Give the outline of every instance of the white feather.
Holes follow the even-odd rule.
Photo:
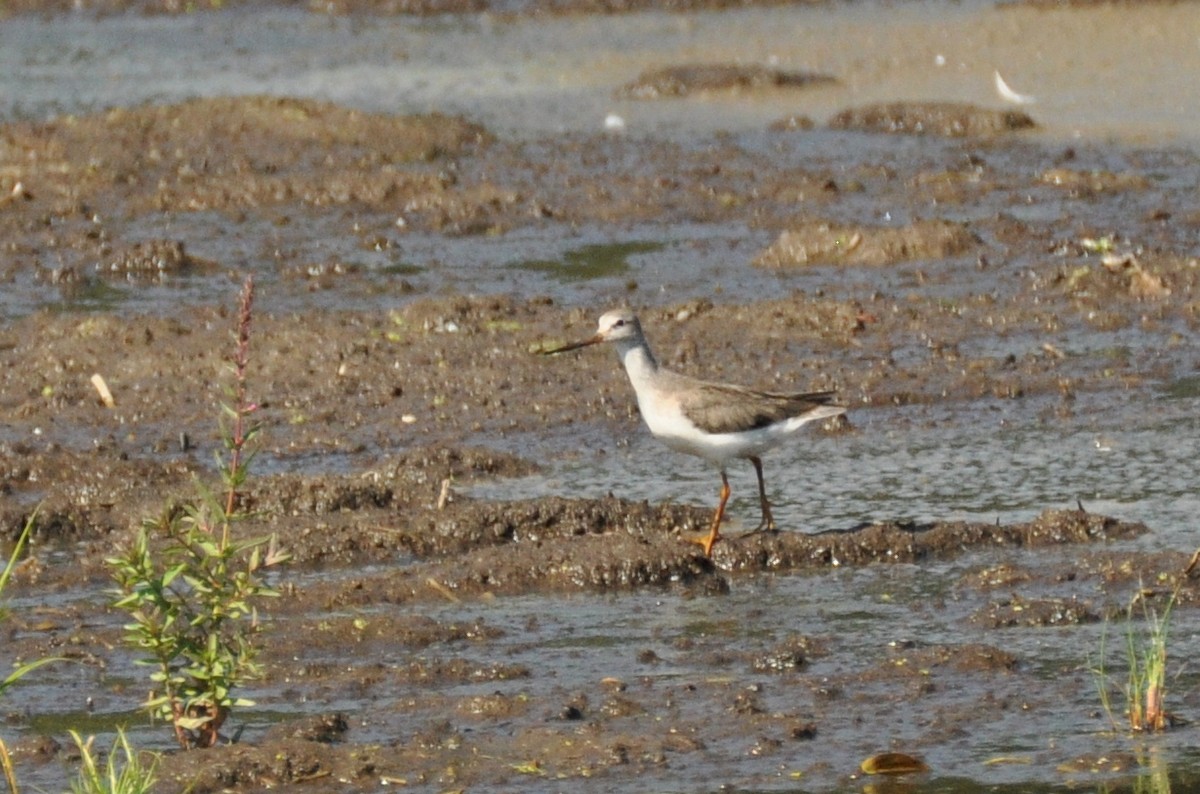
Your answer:
[[[1032,95],[1018,93],[1010,87],[998,71],[994,71],[994,81],[996,89],[1001,98],[1011,103],[1022,105],[1033,104],[1037,102],[1037,98]]]

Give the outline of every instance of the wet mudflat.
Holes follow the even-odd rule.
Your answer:
[[[108,735],[127,723],[139,746],[170,750],[165,728],[134,713],[146,688],[107,603],[104,559],[142,519],[191,496],[194,477],[210,477],[235,301],[242,276],[258,281],[250,389],[262,404],[262,449],[244,497],[257,516],[242,532],[275,531],[296,560],[276,581],[284,596],[268,606],[259,707],[235,713],[239,742],[172,757],[161,790],[841,790],[877,785],[857,765],[870,754],[897,749],[923,758],[931,771],[902,781],[908,791],[1052,790],[1195,782],[1194,736],[1189,727],[1146,738],[1114,733],[1098,696],[1094,667],[1121,679],[1125,608],[1139,591],[1154,605],[1179,587],[1171,656],[1197,652],[1197,584],[1182,575],[1194,548],[1199,162],[1188,145],[1076,141],[1031,128],[1014,113],[1038,121],[1039,105],[1014,110],[995,101],[854,103],[853,80],[794,86],[680,56],[672,81],[699,74],[695,90],[619,100],[643,69],[615,70],[603,93],[633,107],[724,118],[739,103],[764,121],[720,132],[656,134],[492,123],[501,111],[481,97],[478,115],[393,112],[295,96],[195,99],[185,89],[150,106],[134,102],[54,118],[9,118],[0,130],[0,529],[7,540],[39,504],[39,535],[11,590],[3,659],[59,654],[78,662],[43,670],[4,697],[5,735],[17,737],[19,773],[29,786],[60,787],[72,768],[67,727]],[[601,310],[634,304],[660,357],[669,367],[765,388],[839,389],[849,420],[817,429],[765,459],[776,514],[785,532],[739,538],[757,517],[752,474],[737,470],[727,539],[706,559],[680,536],[704,528],[716,495],[716,472],[656,446],[610,353],[595,350],[548,360],[541,347],[591,333]],[[1195,672],[1180,667],[1169,707],[1196,718]],[[813,119],[805,97],[843,97],[846,112]],[[89,380],[100,373],[115,397],[106,407]],[[798,71],[837,72],[835,64],[796,63]]]

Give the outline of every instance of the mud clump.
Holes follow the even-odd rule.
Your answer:
[[[768,129],[773,132],[782,132],[809,131],[816,128],[816,123],[811,117],[797,114],[793,114],[783,118],[775,120],[768,125]],[[834,183],[829,183],[831,187]]]
[[[508,478],[526,476],[537,472],[540,466],[519,457],[480,447],[434,446],[412,448],[402,453],[391,463],[398,478],[407,483],[419,484],[454,479]]]
[[[368,758],[361,758],[356,754],[349,754],[327,743],[294,738],[268,742],[259,746],[235,745],[217,758],[208,753],[190,752],[173,756],[169,769],[163,776],[196,792],[215,792],[230,788],[269,788],[320,780],[336,774],[347,780],[357,780],[372,773],[375,767]]]
[[[692,94],[710,92],[739,92],[769,89],[797,89],[836,83],[836,78],[824,74],[781,70],[758,66],[747,66],[723,64],[688,64],[649,70],[616,91],[617,98],[639,99],[643,100],[684,97]]]
[[[359,14],[404,15],[425,16],[447,14],[472,14],[486,11],[493,4],[487,0],[309,0],[308,7],[315,12],[344,15]]]
[[[699,546],[686,540],[710,518],[708,509],[629,502],[610,497],[602,500],[569,500],[554,497],[503,503],[471,503],[407,514],[397,526],[378,529],[378,555],[404,550],[416,560],[401,570],[364,574],[346,582],[323,584],[309,595],[340,606],[366,605],[379,598],[390,603],[422,602],[440,598],[473,599],[550,592],[618,592],[649,587],[679,586],[690,592],[717,594],[730,590],[728,575],[767,571],[780,572],[877,563],[910,563],[955,557],[971,549],[1053,546],[1132,538],[1146,531],[1145,526],[1077,511],[1048,511],[1030,523],[1007,525],[954,522],[922,526],[885,524],[814,534],[790,532],[726,538],[715,547],[712,561],[705,558]],[[378,516],[385,525],[396,520]],[[346,537],[365,537],[361,530]]]
[[[756,672],[779,673],[803,669],[808,665],[810,659],[823,654],[825,650],[820,641],[806,636],[794,636],[787,639],[775,647],[753,657],[751,661],[751,669]]]
[[[422,556],[443,556],[467,549],[499,543],[541,543],[555,539],[620,533],[643,539],[668,532],[682,525],[699,525],[708,518],[708,510],[671,505],[652,506],[645,502],[633,503],[611,497],[599,500],[550,498],[513,502],[466,504],[434,514],[427,525],[414,527],[402,542],[412,551]]]
[[[198,271],[212,271],[217,269],[217,263],[187,254],[184,242],[176,240],[150,240],[134,244],[121,251],[115,252],[95,267],[97,275],[110,278],[147,281],[157,283],[165,281],[171,277]]]
[[[1013,654],[996,646],[977,644],[939,646],[903,648],[893,654],[890,660],[894,666],[903,667],[910,671],[916,671],[932,668],[944,668],[958,672],[974,672],[1007,673],[1015,670],[1020,660]]]
[[[1039,177],[1043,183],[1069,191],[1073,197],[1084,198],[1106,191],[1142,190],[1149,188],[1150,184],[1145,175],[1132,172],[1115,172],[1098,169],[1086,171],[1059,166],[1043,171]]]
[[[786,4],[792,0],[518,0],[514,2],[494,0],[300,0],[267,0],[254,5],[265,7],[303,7],[318,15],[400,15],[423,16],[490,12],[499,16],[520,15],[614,14],[647,11],[695,11],[756,6],[767,7]],[[67,14],[72,13],[166,15],[189,14],[199,11],[215,12],[225,8],[237,8],[240,4],[209,0],[200,3],[193,0],[9,0],[0,11],[4,14],[30,13],[47,14]]]
[[[720,565],[736,570],[756,569],[783,570],[829,565],[859,565],[875,562],[918,562],[925,559],[957,555],[967,548],[1005,546],[1030,547],[1132,538],[1149,531],[1143,524],[1126,522],[1082,511],[1048,510],[1029,523],[1008,525],[952,522],[921,526],[890,523],[876,524],[853,530],[828,532],[810,535],[787,533],[754,536],[738,541],[736,552],[728,543],[723,554],[719,544],[714,555]]]
[[[537,470],[536,465],[514,456],[487,449],[439,445],[413,448],[401,453],[382,467],[352,476],[318,476],[310,477],[287,475],[260,478],[251,483],[244,496],[244,506],[251,510],[279,516],[311,515],[317,516],[428,503],[451,481],[467,482],[481,478],[526,476]]]
[[[23,181],[75,197],[85,204],[104,204],[99,194],[112,189],[138,211],[189,211],[251,209],[300,201],[316,205],[390,201],[400,207],[424,191],[440,189],[437,173],[409,170],[405,166],[438,160],[487,143],[491,138],[483,128],[459,118],[438,115],[394,117],[348,109],[328,103],[288,98],[242,97],[198,99],[172,105],[152,105],[37,123],[19,123],[7,128],[6,149],[23,155]],[[327,178],[325,168],[334,168],[340,176]]]
[[[327,744],[331,744],[341,741],[349,727],[349,722],[345,714],[335,713],[331,714],[319,714],[282,724],[267,732],[267,740],[288,738]]]
[[[107,444],[100,443],[90,452],[76,452],[58,449],[36,450],[20,444],[0,445],[0,473],[4,478],[4,499],[0,506],[0,540],[17,538],[37,506],[35,537],[42,541],[59,543],[93,540],[123,529],[135,522],[136,516],[157,514],[171,497],[190,478],[191,468],[185,461],[172,461],[162,464],[139,458],[130,458]],[[52,493],[43,495],[41,489],[44,482],[58,482]]]
[[[945,102],[898,102],[875,104],[843,110],[830,119],[829,125],[832,129],[920,135],[935,135],[954,138],[991,136],[1030,129],[1037,125],[1027,113],[1010,110],[988,110],[968,104]]]
[[[782,232],[774,243],[757,256],[753,263],[758,266],[778,268],[830,264],[882,266],[920,259],[939,259],[965,254],[979,246],[979,240],[964,224],[938,220],[916,222],[901,228],[809,222]]]
[[[992,603],[972,617],[972,622],[992,628],[1000,628],[1018,626],[1059,626],[1098,622],[1103,618],[1093,606],[1074,598],[1065,599],[1053,598],[1025,599],[1015,596],[1000,602]]]

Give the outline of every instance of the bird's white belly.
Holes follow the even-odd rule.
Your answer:
[[[775,446],[785,437],[796,431],[804,422],[795,420],[736,433],[705,434],[679,413],[644,415],[648,427],[653,435],[671,449],[704,458],[719,464],[734,459],[760,455]]]

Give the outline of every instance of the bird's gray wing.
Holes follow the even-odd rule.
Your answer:
[[[679,396],[680,407],[686,418],[706,433],[726,433],[739,432],[763,427],[805,414],[823,406],[835,405],[836,392],[828,391],[801,393],[784,393],[757,391],[734,385],[696,381]]]

